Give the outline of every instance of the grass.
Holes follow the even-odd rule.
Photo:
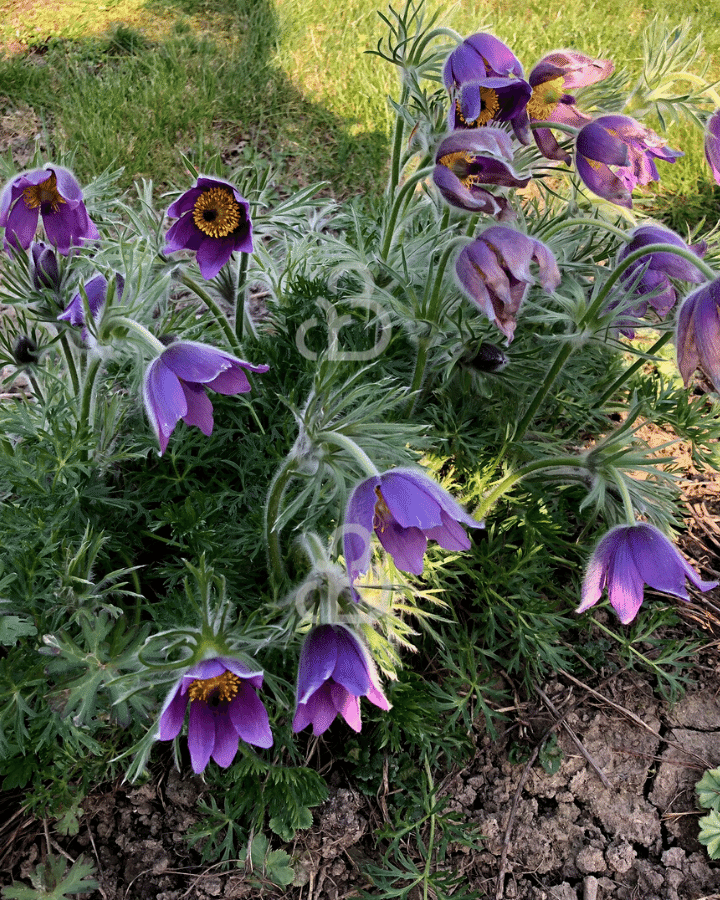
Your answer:
[[[107,167],[125,166],[124,187],[138,176],[149,177],[162,186],[183,180],[181,151],[202,167],[204,158],[222,152],[228,162],[252,161],[257,152],[274,163],[286,187],[326,180],[335,196],[377,196],[384,185],[391,112],[386,96],[396,93],[396,72],[363,51],[374,46],[385,30],[377,15],[377,0],[347,0],[343,17],[328,17],[326,4],[317,0],[147,0],[69,0],[50,18],[40,0],[1,0],[0,42],[8,52],[0,61],[0,112],[7,115],[29,107],[46,127],[49,156],[75,149],[77,173],[86,181]],[[428,12],[443,9],[442,20],[462,34],[489,29],[508,42],[528,69],[542,54],[557,47],[572,46],[591,54],[612,56],[619,65],[633,65],[641,53],[641,30],[656,14],[665,15],[666,5],[654,0],[639,4],[624,0],[600,4],[571,0],[555,12],[538,3],[468,3],[448,9],[431,0]],[[662,173],[668,213],[687,205],[691,218],[701,217],[706,205],[696,199],[711,188],[703,169],[701,136],[695,128],[673,125],[669,142],[686,150],[686,158]],[[685,9],[703,32],[711,77],[720,77],[720,17],[695,4]]]

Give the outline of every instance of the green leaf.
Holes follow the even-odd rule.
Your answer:
[[[98,882],[87,877],[95,870],[92,862],[85,862],[81,857],[74,863],[69,872],[65,872],[67,864],[64,858],[48,855],[46,863],[38,865],[35,871],[30,877],[33,884],[32,888],[20,885],[3,888],[2,895],[5,900],[66,900],[69,895],[92,892],[98,888]]]
[[[696,791],[700,805],[705,808],[720,812],[720,769],[713,769],[705,772],[702,778],[696,785]]]
[[[5,615],[0,618],[0,645],[11,646],[15,644],[19,638],[26,636],[32,636],[38,633],[34,623],[13,615]]]
[[[267,878],[277,885],[285,887],[293,883],[295,875],[293,868],[290,865],[290,856],[283,850],[275,850],[269,852],[265,860],[265,869]]]
[[[699,823],[701,830],[698,837],[700,843],[706,846],[710,859],[720,859],[720,815],[714,809],[709,815],[700,818]]]

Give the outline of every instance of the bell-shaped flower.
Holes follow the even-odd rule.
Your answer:
[[[108,288],[108,281],[104,276],[98,275],[85,283],[84,290],[88,307],[93,319],[97,318],[106,301]],[[86,326],[85,308],[82,295],[79,291],[73,298],[64,311],[57,316],[58,320],[65,321],[74,326],[82,326],[82,337],[86,342],[88,338],[88,330]],[[122,297],[125,282],[123,277],[116,272],[115,281],[118,300]]]
[[[35,236],[39,217],[41,217],[47,239],[61,254],[66,255],[72,246],[79,246],[83,241],[100,239],[97,229],[88,216],[80,186],[70,171],[57,165],[45,168],[28,171],[18,175],[7,184],[0,195],[0,226],[5,228],[4,244],[6,251],[11,252],[13,248],[28,249]]]
[[[213,405],[205,392],[207,388],[221,394],[232,395],[248,392],[252,389],[244,370],[259,373],[268,371],[268,365],[255,366],[214,347],[193,341],[178,341],[169,345],[147,368],[144,380],[144,402],[148,417],[159,441],[161,455],[165,451],[171,434],[181,418],[188,425],[196,425],[207,437],[213,432]]]
[[[318,736],[326,731],[339,714],[355,732],[361,731],[360,698],[364,697],[383,710],[388,710],[390,705],[382,691],[374,663],[366,646],[350,628],[337,624],[314,627],[304,641],[299,662],[297,689],[297,704],[292,728],[297,733],[312,723],[314,735]]]
[[[263,682],[263,672],[231,657],[215,657],[201,662],[186,671],[168,694],[160,714],[157,738],[161,740],[173,740],[181,731],[189,703],[188,743],[193,771],[197,774],[203,772],[211,757],[224,769],[234,760],[241,739],[254,746],[268,748],[272,746],[273,740],[267,712],[257,693]]]
[[[525,79],[522,66],[517,58],[505,44],[491,34],[477,33],[464,40],[447,58],[443,72],[443,79],[450,96],[451,106],[449,121],[451,128],[473,128],[497,122],[510,121],[519,139],[525,143],[530,143],[531,137],[527,128],[519,129],[518,125],[522,121],[525,106],[532,93],[531,87]]]
[[[717,581],[704,581],[684,559],[668,538],[656,527],[646,523],[615,526],[600,540],[591,557],[582,587],[582,601],[576,612],[584,612],[598,602],[607,587],[610,603],[624,625],[634,619],[642,603],[645,584],[655,590],[673,595],[686,601],[690,600],[686,586],[687,578],[703,593],[719,585]]]
[[[707,161],[712,171],[715,180],[720,186],[720,108],[713,113],[706,125],[704,148]]]
[[[454,207],[473,212],[482,212],[501,218],[508,208],[507,200],[488,191],[487,186],[493,185],[503,187],[525,187],[531,179],[520,177],[512,167],[513,158],[512,141],[508,133],[498,128],[489,127],[474,131],[456,131],[447,136],[437,147],[433,177],[436,186],[445,200]]]
[[[702,286],[687,296],[680,306],[677,321],[676,347],[678,367],[686,387],[696,369],[701,366],[716,390],[720,394],[720,278]]]
[[[508,344],[512,341],[517,322],[517,315],[530,286],[536,281],[529,268],[533,259],[538,265],[538,280],[546,291],[553,292],[558,285],[561,278],[554,255],[543,243],[511,228],[500,226],[491,226],[462,250],[457,259],[455,268],[457,280],[461,289],[507,337]]]
[[[576,165],[579,176],[588,188],[597,195],[613,203],[628,208],[632,207],[632,192],[637,184],[643,186],[660,179],[654,160],[660,159],[671,163],[684,154],[666,147],[664,141],[652,131],[631,118],[619,115],[601,116],[584,126],[576,138]]]
[[[60,276],[57,256],[54,249],[43,242],[33,242],[30,247],[30,260],[29,258],[31,280],[37,291],[46,288],[57,289],[60,284]]]
[[[243,198],[232,184],[215,178],[199,176],[194,187],[182,194],[167,210],[168,217],[178,219],[167,232],[164,254],[187,249],[195,252],[202,277],[207,280],[213,278],[227,262],[234,251],[249,253],[253,252],[252,228],[248,201]]]
[[[577,108],[575,96],[567,92],[596,83],[611,75],[614,68],[612,61],[595,59],[572,50],[559,50],[545,56],[533,67],[528,78],[533,93],[525,109],[530,122],[551,121],[580,128],[591,119]],[[533,131],[534,140],[544,157],[570,164],[571,155],[561,148],[550,129],[538,128]]]
[[[466,513],[448,493],[428,476],[413,469],[397,468],[378,475],[367,478],[355,487],[349,499],[343,526],[345,559],[351,583],[369,568],[371,549],[371,536],[374,531],[383,547],[392,557],[398,569],[418,575],[422,573],[424,556],[429,538],[447,550],[467,550],[470,546],[469,538],[460,523],[473,528],[485,527]]]
[[[705,276],[689,261],[670,252],[657,251],[640,258],[627,268],[622,279],[625,289],[633,288],[633,293],[639,297],[639,303],[625,309],[625,313],[637,319],[643,317],[647,312],[648,306],[652,306],[659,318],[663,319],[671,311],[678,299],[677,290],[671,279],[687,281],[698,284],[705,281]],[[633,231],[629,240],[620,250],[617,257],[618,264],[634,252],[652,244],[666,243],[688,251],[693,250],[700,258],[708,248],[705,242],[689,247],[678,235],[666,228],[655,225],[642,225]],[[628,333],[623,325],[623,333]]]

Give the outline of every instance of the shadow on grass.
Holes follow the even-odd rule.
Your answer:
[[[207,158],[218,152],[230,166],[251,162],[259,154],[273,163],[288,190],[320,179],[330,182],[328,192],[341,197],[362,192],[367,198],[379,194],[384,184],[388,144],[384,132],[354,133],[354,123],[340,117],[304,96],[272,59],[280,36],[276,10],[268,0],[145,0],[148,16],[161,17],[169,23],[168,37],[150,42],[140,31],[118,23],[105,36],[77,41],[50,39],[47,44],[16,57],[0,59],[0,113],[26,106],[48,126],[49,144],[55,152],[76,151],[74,170],[85,181],[108,167],[125,167],[124,187],[137,177],[152,177],[160,188],[187,180],[179,152],[185,153],[200,169]],[[205,33],[198,33],[198,20]]]

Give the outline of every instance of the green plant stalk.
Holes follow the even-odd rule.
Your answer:
[[[632,502],[626,482],[621,476],[617,475],[614,480],[622,499],[627,524],[631,526],[636,525],[636,518]],[[613,469],[614,474],[618,470]]]
[[[406,411],[406,418],[410,419],[412,415],[416,405],[418,397],[417,393],[422,386],[425,374],[431,341],[430,337],[422,337],[418,339],[418,345],[414,371],[410,387],[410,396]]]
[[[655,252],[670,252],[692,263],[710,280],[714,280],[717,276],[714,270],[690,250],[663,243],[648,245],[629,254],[617,267],[609,277],[578,323],[578,331],[582,332],[598,313],[605,303],[607,296],[626,270],[637,261]],[[559,350],[549,371],[517,426],[513,435],[514,441],[522,438],[567,360],[576,347],[570,342],[566,342]]]
[[[398,187],[400,177],[402,150],[404,131],[404,121],[400,115],[396,112],[396,117],[392,149],[390,172],[390,178],[387,191],[388,196],[392,196]],[[403,83],[399,106],[404,107],[407,101],[409,94],[409,88]]]
[[[62,333],[60,336],[60,341],[64,354],[69,375],[74,393],[76,397],[80,395],[80,386],[78,374],[74,356],[66,334]]]
[[[248,263],[248,254],[242,253],[238,264],[234,271],[233,280],[233,291],[235,299],[235,337],[236,341],[233,345],[238,350],[241,346],[246,328],[246,319],[245,288]]]
[[[282,499],[285,491],[291,479],[298,472],[298,461],[296,457],[288,454],[275,476],[269,490],[265,508],[264,529],[264,534],[268,555],[268,569],[273,590],[276,596],[286,578],[286,571],[281,552],[279,522]]]
[[[377,468],[367,454],[359,446],[353,439],[339,432],[333,431],[325,431],[319,433],[316,439],[316,443],[325,442],[332,444],[347,451],[350,455],[358,464],[360,468],[366,472],[369,477],[377,477],[379,473]]]
[[[556,468],[569,468],[579,469],[584,468],[576,456],[564,456],[551,459],[536,460],[521,467],[515,471],[507,475],[494,486],[472,513],[473,518],[481,521],[498,499],[508,492],[511,488],[525,477],[536,472]]]
[[[644,356],[639,358],[624,372],[616,380],[604,393],[597,403],[596,408],[601,406],[610,399],[617,390],[649,360]],[[673,333],[669,330],[657,340],[647,352],[647,356],[652,356],[664,347],[668,343],[672,340]]]
[[[178,280],[195,294],[209,309],[217,323],[221,328],[233,350],[237,352],[241,350],[238,338],[226,316],[214,298],[191,278],[184,271]]]
[[[540,232],[543,240],[547,240],[567,227],[593,225],[615,235],[626,242],[631,240],[629,233],[601,219],[587,219],[576,217],[560,221],[545,231]]]
[[[603,632],[614,639],[619,644],[630,652],[650,669],[662,675],[662,672],[656,664],[651,660],[635,648],[631,643],[615,633],[611,629],[604,625],[593,615],[591,618],[592,622]]]
[[[397,191],[395,198],[393,202],[385,229],[384,239],[379,255],[382,260],[386,261],[391,247],[399,214],[402,206],[405,199],[414,188],[417,183],[427,177],[428,171],[423,168],[411,175]]]
[[[434,811],[430,815],[430,829],[423,878],[423,900],[428,900],[430,870],[433,855],[436,825],[436,817]],[[425,755],[424,766],[429,787],[429,794],[431,797],[434,786],[434,783],[427,755]]]
[[[165,345],[146,328],[138,322],[126,316],[118,316],[113,318],[113,324],[123,326],[138,335],[146,346],[151,349],[154,355],[159,355],[163,353],[165,349]]]

